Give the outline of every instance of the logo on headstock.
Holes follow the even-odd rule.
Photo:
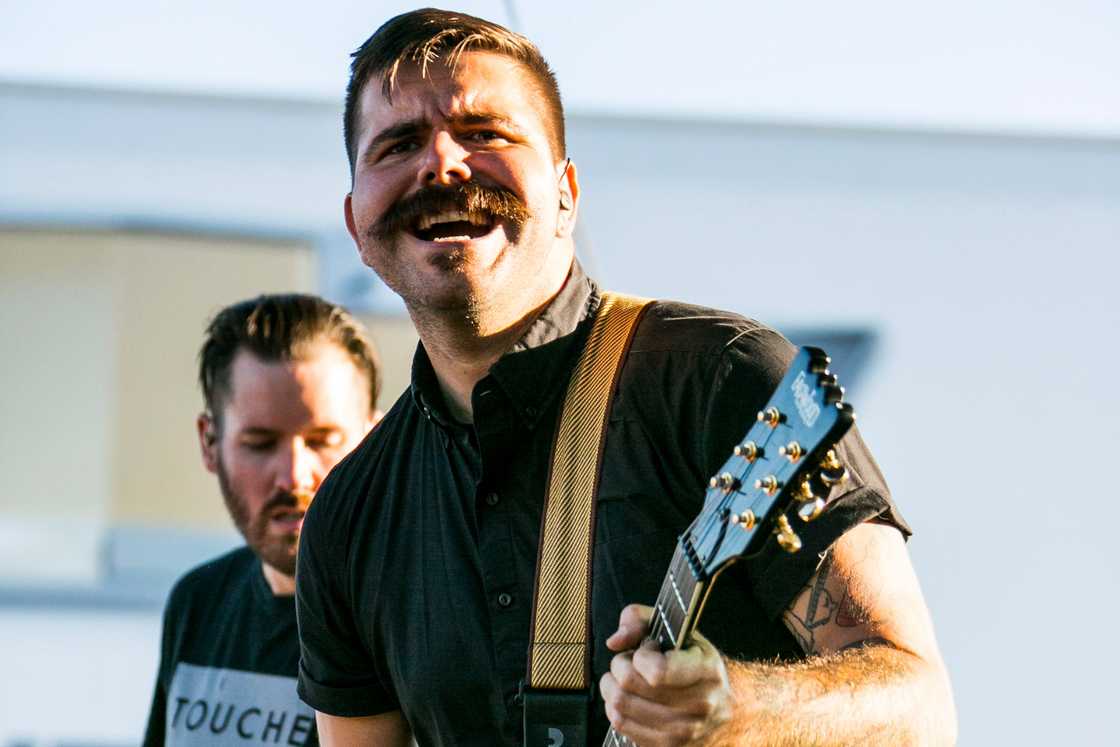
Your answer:
[[[800,417],[806,427],[812,427],[819,417],[822,411],[821,406],[812,398],[812,388],[806,381],[806,373],[801,371],[791,385],[795,403]]]

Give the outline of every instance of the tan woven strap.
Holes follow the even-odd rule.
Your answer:
[[[539,544],[527,685],[535,689],[580,690],[590,685],[590,600],[595,494],[599,478],[607,412],[618,373],[638,319],[649,300],[605,292],[588,340],[569,383],[555,444]]]

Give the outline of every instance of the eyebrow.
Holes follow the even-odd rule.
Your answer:
[[[520,135],[524,131],[514,121],[500,114],[484,110],[470,110],[447,117],[453,124],[466,126],[495,125]],[[430,128],[430,124],[426,118],[414,118],[390,126],[380,132],[372,138],[366,148],[365,152],[370,153],[386,142],[408,137],[424,131]]]
[[[366,148],[366,153],[372,152],[384,142],[394,140],[413,135],[427,128],[426,120],[418,118],[401,122],[391,126],[383,130],[373,137]]]
[[[484,110],[468,110],[450,118],[454,121],[465,125],[472,126],[491,124],[497,125],[517,133],[521,133],[522,129],[512,120],[498,113]]]
[[[251,426],[241,430],[238,435],[245,436],[274,436],[281,432],[279,430],[256,426]],[[319,435],[328,434],[342,430],[342,426],[332,423],[321,425],[311,426],[305,431],[310,434]]]

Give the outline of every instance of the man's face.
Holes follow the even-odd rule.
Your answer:
[[[540,277],[555,267],[570,265],[571,245],[560,240],[570,236],[578,192],[574,172],[553,154],[541,99],[519,62],[487,51],[462,54],[453,71],[440,60],[431,64],[424,78],[417,67],[401,68],[389,102],[375,76],[361,94],[353,190],[346,203],[347,222],[364,262],[406,301],[410,309],[464,310],[517,301],[518,297],[532,296],[535,285],[553,281]]]
[[[205,466],[218,476],[223,496],[236,526],[262,561],[287,576],[294,575],[297,547],[304,513],[327,472],[360,441],[372,426],[368,383],[341,348],[329,342],[314,346],[304,360],[265,362],[243,349],[236,354],[231,368],[230,391],[223,405],[220,430],[205,415],[198,421]]]

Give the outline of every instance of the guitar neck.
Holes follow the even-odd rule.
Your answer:
[[[679,542],[653,609],[649,633],[646,639],[655,642],[661,651],[685,647],[698,618],[706,583],[695,576],[683,546]],[[633,745],[632,741],[617,732],[611,726],[603,743],[603,747],[620,747]]]
[[[648,639],[657,643],[661,651],[680,648],[686,644],[696,622],[705,584],[694,574],[682,546],[678,543],[653,610]]]

